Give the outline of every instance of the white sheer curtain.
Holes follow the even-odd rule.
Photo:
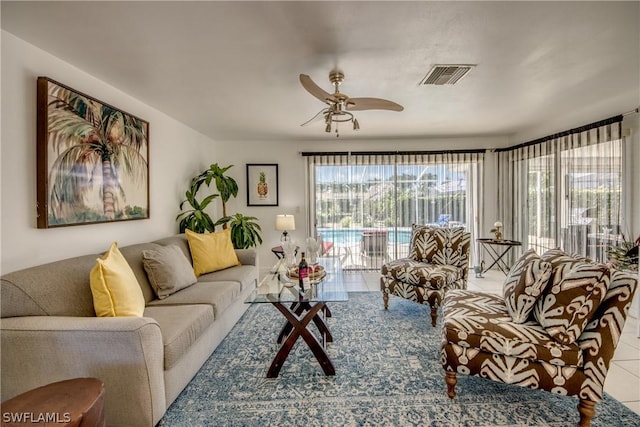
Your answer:
[[[478,228],[482,185],[482,169],[484,154],[480,152],[404,153],[372,153],[307,154],[309,192],[310,222],[316,229],[311,231],[322,234],[323,240],[333,242],[333,254],[342,258],[344,268],[357,268],[378,269],[385,260],[408,256],[411,224],[429,224],[441,226],[464,226],[471,232],[475,241],[475,233]]]
[[[398,184],[398,206],[397,210],[399,226],[409,226],[413,224],[428,224],[442,226],[463,226],[472,234],[472,242],[476,241],[480,218],[479,214],[482,210],[480,194],[483,190],[483,174],[484,152],[444,152],[442,153],[410,153],[398,155]],[[408,256],[403,247],[398,247],[397,257]],[[475,249],[472,253],[471,264],[476,266]]]
[[[608,258],[608,247],[621,243],[627,226],[623,221],[624,149],[621,133],[621,116],[600,123],[573,130],[513,149],[502,150],[498,156],[499,178],[499,212],[513,231],[514,239],[523,240],[523,249],[534,248],[539,252],[558,246],[569,252],[580,254],[605,263]]]
[[[309,233],[320,235],[326,246],[330,246],[329,254],[340,257],[344,269],[378,269],[386,259],[390,258],[395,236],[395,215],[392,202],[395,197],[394,180],[395,156],[386,154],[352,155],[348,153],[320,154],[306,156],[309,187],[309,223],[313,228]]]
[[[499,213],[498,217],[502,219],[506,229],[510,230],[509,239],[518,240],[523,244],[522,248],[534,248],[540,253],[548,249],[558,246],[557,230],[554,225],[556,214],[556,194],[555,190],[556,176],[556,162],[557,144],[552,140],[515,149],[499,152],[498,163],[498,199]]]

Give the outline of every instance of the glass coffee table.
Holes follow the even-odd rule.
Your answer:
[[[333,342],[333,337],[326,322],[326,318],[332,315],[327,303],[348,301],[348,295],[344,285],[343,275],[340,262],[337,257],[319,258],[319,264],[324,267],[325,275],[319,279],[312,278],[310,287],[303,292],[299,290],[297,277],[288,278],[287,269],[284,265],[284,260],[280,260],[261,282],[257,289],[252,292],[244,302],[250,304],[259,304],[270,303],[280,311],[286,320],[276,341],[281,345],[273,360],[267,373],[267,378],[276,378],[280,370],[297,340],[302,337],[314,355],[326,375],[335,375],[335,369],[324,347],[327,342]],[[312,321],[318,332],[313,332],[309,325]]]

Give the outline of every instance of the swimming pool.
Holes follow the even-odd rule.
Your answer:
[[[318,228],[318,232],[322,234],[323,241],[328,242],[332,242],[336,244],[351,244],[361,242],[363,231],[384,231],[384,229],[358,228]],[[410,243],[411,233],[411,227],[405,228],[398,228],[397,231],[393,229],[388,229],[389,237],[389,243],[393,243],[406,244]]]

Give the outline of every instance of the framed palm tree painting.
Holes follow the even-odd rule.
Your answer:
[[[45,77],[37,77],[37,227],[44,228],[149,218],[148,160],[149,156],[149,123],[121,110]]]

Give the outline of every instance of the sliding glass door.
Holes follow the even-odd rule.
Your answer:
[[[556,212],[556,156],[554,152],[550,152],[553,147],[542,145],[532,148],[533,155],[529,159],[521,160],[526,166],[527,179],[526,186],[527,208],[527,226],[526,241],[529,247],[534,248],[539,253],[558,246],[558,230],[555,226]]]
[[[482,157],[481,153],[394,154],[326,155],[308,156],[311,203],[311,223],[325,242],[331,242],[332,254],[340,258],[345,269],[379,269],[386,260],[408,256],[412,224],[430,224],[436,226],[462,226],[473,232],[477,229],[477,203],[480,184]]]
[[[561,217],[564,245],[568,251],[578,253],[600,262],[607,262],[609,246],[617,246],[623,241],[622,208],[622,171],[621,140],[614,140],[586,146],[569,143],[561,153],[560,170],[563,178],[561,200],[562,213]]]
[[[623,219],[623,141],[620,135],[620,123],[615,123],[561,136],[514,149],[501,150],[499,157],[500,182],[505,183],[499,190],[504,193],[500,205],[500,211],[522,238],[524,248],[534,248],[540,253],[559,246],[569,253],[579,254],[600,262],[607,262],[609,247],[618,245],[625,239]]]

